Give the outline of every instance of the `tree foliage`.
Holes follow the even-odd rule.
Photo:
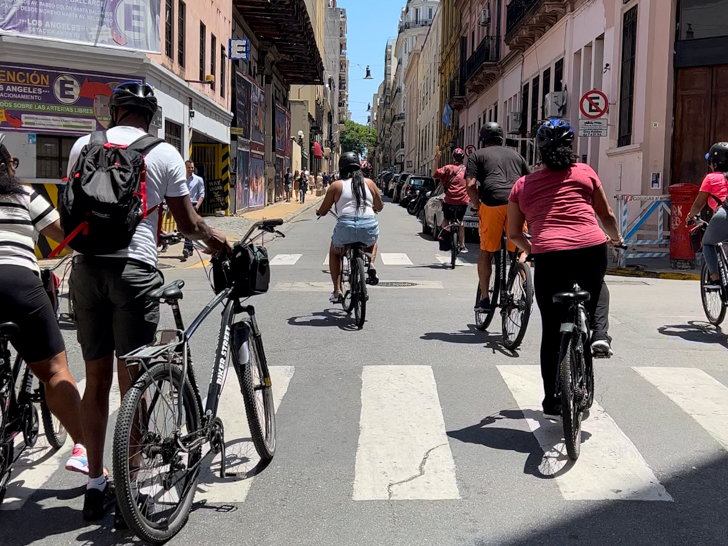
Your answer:
[[[350,120],[344,120],[344,128],[341,132],[340,137],[340,141],[342,149],[342,153],[352,151],[356,153],[362,158],[366,157],[368,152],[373,150],[377,143],[377,130]]]

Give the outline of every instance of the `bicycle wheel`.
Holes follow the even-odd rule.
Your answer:
[[[415,215],[419,208],[419,199],[414,199],[408,204],[407,211],[410,215]]]
[[[62,448],[66,441],[68,436],[66,429],[57,417],[50,411],[45,398],[45,388],[41,381],[39,389],[41,400],[40,404],[43,427],[49,445],[56,450]]]
[[[710,323],[716,326],[720,325],[724,320],[726,313],[726,305],[723,299],[722,290],[711,281],[710,274],[707,264],[704,263],[702,268],[700,284],[701,292],[701,299],[706,317]]]
[[[490,310],[486,313],[475,312],[476,328],[484,332],[490,325],[495,315],[496,309],[498,305],[498,300],[500,292],[500,253],[496,253],[493,258],[488,295],[490,302]],[[482,293],[479,284],[476,295],[476,306],[482,300]]]
[[[586,375],[585,379],[587,394],[585,405],[585,410],[591,409],[594,401],[594,393],[595,385],[594,374],[593,359],[590,351],[586,351],[584,355],[585,361]],[[584,419],[588,416],[584,415]]]
[[[354,291],[353,302],[355,318],[355,322],[358,329],[362,329],[366,318],[366,308],[368,296],[365,280],[365,270],[364,261],[361,257],[357,257],[355,266],[352,270],[352,287]]]
[[[342,305],[343,310],[348,314],[352,312],[353,306],[351,284],[351,265],[348,254],[344,254],[342,257],[341,284],[341,291],[343,296]]]
[[[271,381],[261,337],[257,337],[251,333],[249,337],[249,361],[245,363],[236,363],[235,366],[240,384],[245,406],[246,414],[253,443],[258,454],[265,463],[269,462],[274,456],[276,445],[276,428],[275,411]]]
[[[573,343],[572,334],[565,334],[562,338],[559,365],[559,371],[561,391],[562,417],[566,450],[569,457],[575,461],[579,458],[581,439],[581,411],[580,404],[577,398],[577,390],[580,382],[577,355]]]
[[[457,226],[451,223],[450,226],[452,240],[451,249],[451,268],[455,270],[457,257],[459,250],[459,230]]]
[[[200,416],[192,385],[187,377],[182,391],[182,372],[179,367],[163,362],[154,365],[147,371],[139,374],[122,401],[115,429],[113,463],[117,500],[125,521],[138,537],[152,543],[166,542],[181,530],[187,520],[195,493],[202,450],[199,436]],[[179,393],[182,392],[182,403],[180,408]],[[179,444],[186,446],[184,451]]]
[[[509,274],[510,278],[504,300],[504,312],[502,322],[503,343],[507,349],[514,350],[519,347],[525,335],[531,313],[533,298],[533,287],[532,274],[529,266],[517,262],[512,268]]]

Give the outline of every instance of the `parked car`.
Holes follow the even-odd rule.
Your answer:
[[[400,174],[394,174],[390,180],[389,181],[387,187],[386,195],[391,198],[393,199],[394,195],[394,191],[398,182]]]
[[[402,173],[399,177],[393,193],[392,200],[393,203],[398,203],[401,199],[402,195],[402,189],[407,180],[411,175],[410,173]]]
[[[411,175],[404,184],[402,190],[402,195],[400,199],[400,206],[407,207],[412,199],[416,196],[417,192],[422,191],[433,191],[436,187],[437,184],[433,178],[427,176],[415,175]]]
[[[377,180],[377,184],[384,195],[388,194],[388,186],[394,174],[393,172],[389,171],[384,171],[378,176]]]
[[[441,183],[432,194],[424,208],[424,213],[422,223],[422,233],[437,238],[443,222],[443,215],[442,206],[444,198],[444,190]],[[470,203],[463,220],[464,225],[466,229],[466,240],[471,237],[478,241],[479,237],[479,220],[477,210]]]

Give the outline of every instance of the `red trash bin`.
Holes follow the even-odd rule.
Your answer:
[[[687,216],[694,202],[699,191],[699,186],[688,183],[670,185],[668,189],[671,199],[671,218],[670,241],[670,261],[681,260],[695,261],[695,253],[691,250],[689,236],[689,230],[686,225]]]

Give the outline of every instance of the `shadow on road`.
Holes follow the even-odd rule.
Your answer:
[[[320,312],[314,312],[308,315],[292,317],[288,319],[288,324],[294,326],[325,327],[337,327],[342,330],[347,331],[358,331],[353,314],[349,315],[340,309],[327,309]]]
[[[429,332],[422,335],[419,339],[428,340],[435,340],[449,343],[483,345],[485,348],[490,349],[495,353],[500,353],[511,358],[519,358],[520,354],[516,351],[512,351],[504,347],[502,335],[483,332],[477,329],[475,325],[469,323],[468,330],[462,330],[453,333],[439,332]]]
[[[694,343],[713,344],[717,344],[728,349],[728,339],[726,335],[720,327],[716,327],[706,322],[698,321],[690,321],[686,324],[674,325],[665,325],[658,328],[658,332],[666,336],[683,338],[683,340]]]

